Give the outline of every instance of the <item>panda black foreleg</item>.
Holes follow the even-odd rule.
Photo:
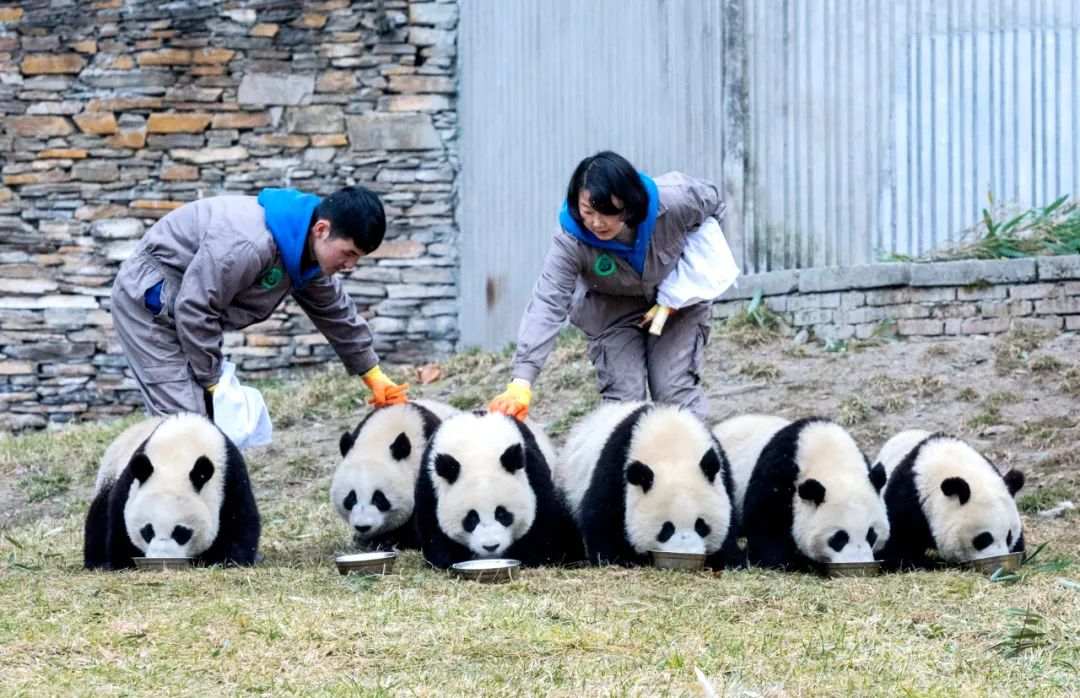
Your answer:
[[[89,569],[108,569],[109,494],[111,490],[111,486],[99,492],[90,505],[84,529],[84,568]]]

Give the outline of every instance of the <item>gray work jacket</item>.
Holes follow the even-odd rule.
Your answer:
[[[378,364],[371,331],[336,277],[320,275],[299,289],[293,287],[277,245],[266,224],[263,207],[252,196],[219,196],[194,201],[169,213],[149,229],[130,258],[122,267],[117,280],[144,291],[162,280],[160,319],[173,326],[197,382],[205,387],[216,383],[221,373],[221,347],[223,331],[240,329],[267,319],[289,292],[332,346],[350,373],[361,374]]]
[[[720,220],[725,208],[716,185],[678,172],[670,172],[655,178],[659,196],[657,219],[645,260],[644,271],[640,274],[624,259],[612,254],[616,264],[615,272],[601,277],[596,271],[597,258],[606,251],[590,246],[560,228],[555,234],[519,327],[517,345],[512,367],[512,377],[534,381],[551,351],[560,328],[569,315],[570,322],[592,338],[633,314],[643,314],[655,302],[657,287],[677,264],[688,236],[710,216]]]

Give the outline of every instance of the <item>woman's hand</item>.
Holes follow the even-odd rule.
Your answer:
[[[527,417],[532,394],[529,382],[522,379],[513,379],[507,386],[506,390],[494,398],[488,405],[489,412],[495,412],[508,415],[523,422]]]

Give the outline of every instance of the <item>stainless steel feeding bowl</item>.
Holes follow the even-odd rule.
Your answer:
[[[193,558],[189,557],[132,557],[137,569],[157,571],[187,569],[193,566]]]
[[[881,563],[877,561],[863,562],[827,563],[823,565],[824,574],[829,577],[870,577],[879,575],[881,571]]]
[[[335,558],[335,563],[341,575],[355,574],[366,575],[386,575],[392,573],[398,553],[391,551],[361,553],[342,555]]]
[[[704,569],[706,555],[703,553],[693,553],[671,552],[652,550],[650,553],[654,567],[662,569],[699,570]]]
[[[473,560],[457,563],[451,566],[452,572],[458,577],[484,583],[503,583],[519,579],[521,575],[521,561],[510,559],[484,559],[482,560]]]
[[[999,568],[1006,572],[1013,572],[1019,569],[1023,559],[1023,552],[1016,552],[1002,555],[978,558],[960,563],[960,566],[966,569],[971,569],[979,571],[987,575],[993,575]]]

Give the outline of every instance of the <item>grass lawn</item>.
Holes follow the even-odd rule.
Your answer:
[[[336,438],[359,415],[358,385],[333,370],[302,380],[264,385],[279,429],[273,446],[247,453],[263,521],[263,564],[251,569],[196,569],[177,572],[88,573],[81,570],[82,527],[98,456],[124,423],[74,426],[61,431],[0,438],[0,474],[12,501],[30,508],[0,529],[0,696],[12,695],[566,695],[1077,695],[1080,691],[1080,538],[1077,512],[1050,521],[1025,513],[1027,539],[1048,544],[1015,578],[995,582],[975,572],[950,571],[886,575],[878,578],[825,580],[814,576],[736,570],[717,575],[620,568],[527,570],[520,581],[500,586],[477,585],[428,569],[415,551],[399,558],[397,574],[382,578],[340,577],[332,563],[333,554],[349,549],[347,531],[328,503],[329,480],[337,461]],[[542,422],[557,434],[596,401],[580,343],[564,342],[550,364]],[[445,378],[413,392],[435,398],[483,401],[507,378],[507,355],[467,353],[444,364]],[[1059,500],[1042,490],[1047,506]]]

